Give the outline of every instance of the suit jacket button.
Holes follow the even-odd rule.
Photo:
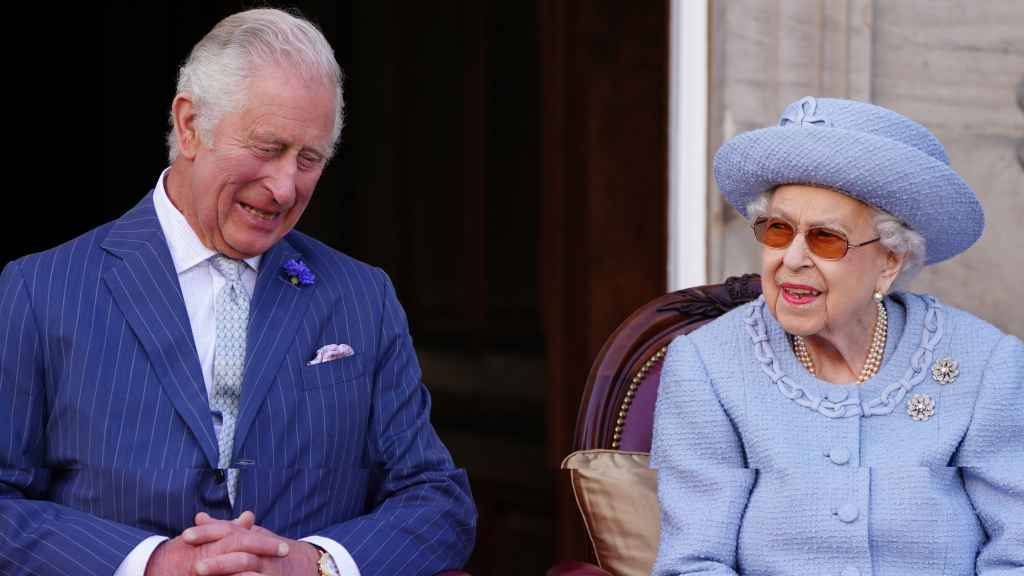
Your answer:
[[[844,465],[848,463],[850,459],[850,451],[842,447],[836,448],[829,450],[828,457],[833,464],[838,465]]]
[[[224,469],[216,469],[214,472],[215,483],[220,484],[224,484],[226,476]]]
[[[857,506],[853,504],[848,503],[840,506],[837,512],[837,514],[840,520],[845,523],[851,523],[856,521],[859,516],[859,510]]]

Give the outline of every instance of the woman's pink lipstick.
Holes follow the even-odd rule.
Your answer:
[[[805,305],[815,301],[821,292],[813,287],[806,285],[787,283],[779,285],[783,297],[786,302],[793,305]]]

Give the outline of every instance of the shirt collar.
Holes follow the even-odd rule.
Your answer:
[[[173,204],[167,195],[164,184],[169,167],[160,174],[153,193],[153,201],[157,217],[162,230],[167,241],[176,272],[179,275],[212,257],[218,253],[204,245],[183,215]],[[262,254],[243,260],[254,271],[258,271]]]

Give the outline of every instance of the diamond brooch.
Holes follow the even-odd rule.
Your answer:
[[[935,362],[932,367],[932,376],[934,380],[941,384],[951,384],[956,380],[959,374],[958,363],[951,358],[945,357]]]
[[[915,421],[927,421],[935,412],[935,405],[933,400],[926,394],[916,394],[908,401],[907,408],[908,415]]]

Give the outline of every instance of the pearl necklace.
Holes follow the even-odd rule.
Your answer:
[[[864,365],[857,379],[858,384],[865,382],[878,372],[884,352],[887,338],[887,312],[882,302],[877,302],[878,312],[868,355]],[[793,337],[793,346],[794,352],[798,359],[810,374],[816,375],[814,365],[803,338],[797,335]]]

